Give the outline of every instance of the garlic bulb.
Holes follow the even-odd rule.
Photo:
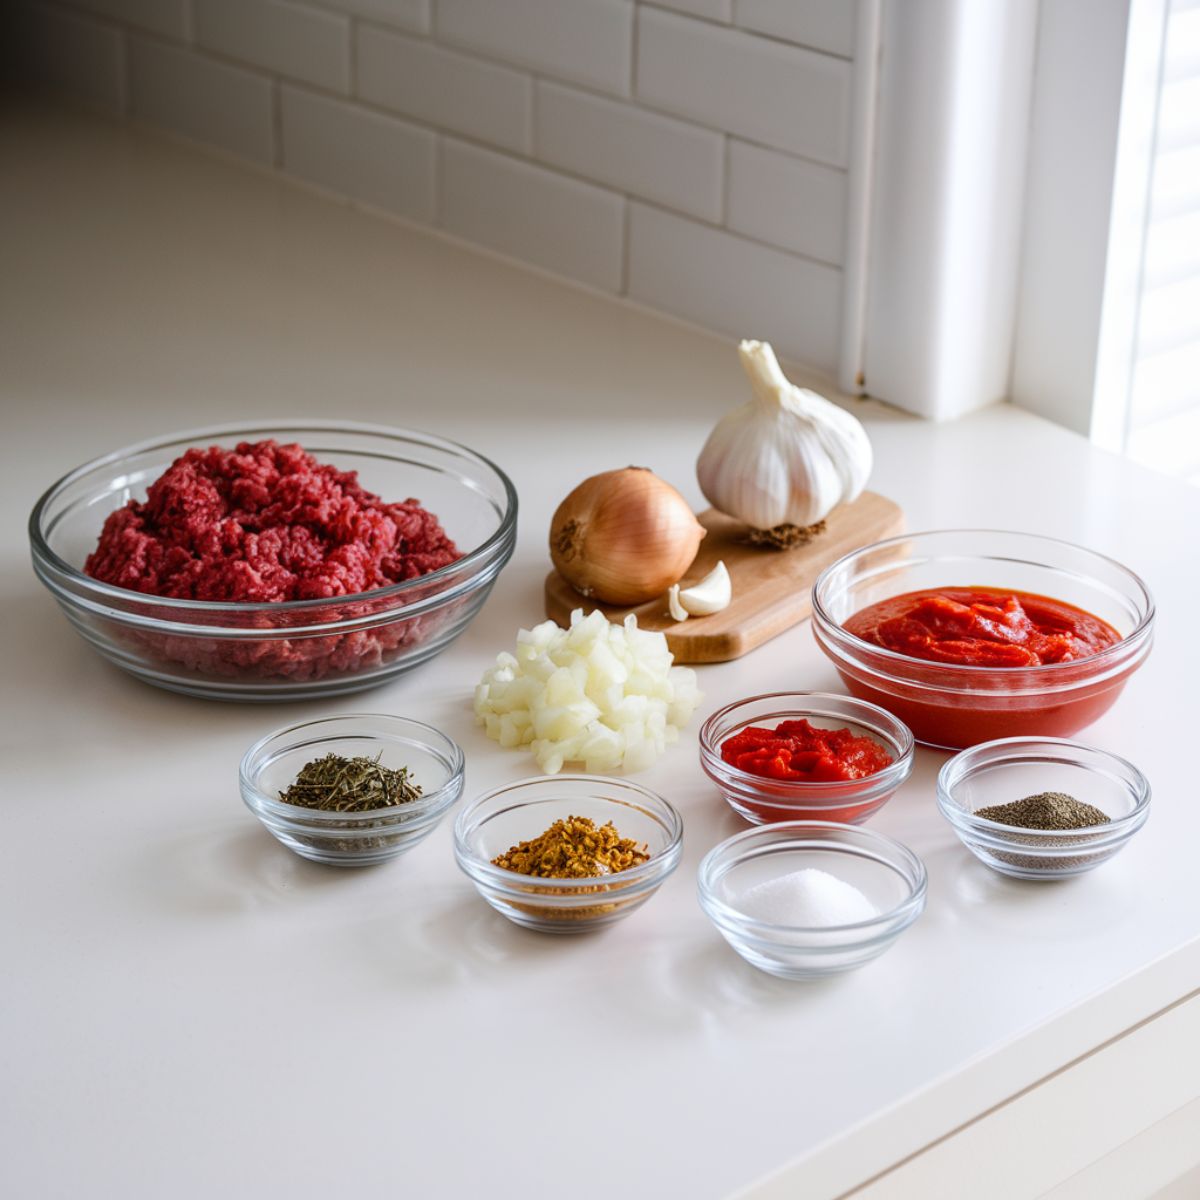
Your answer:
[[[865,429],[856,418],[814,392],[792,385],[783,373],[768,342],[742,341],[739,347],[740,360],[753,385],[753,399],[726,415],[713,429],[698,459],[697,474],[702,491],[713,507],[757,529],[766,530],[785,524],[803,527],[821,521],[838,503],[853,501],[863,490],[874,460]]]
[[[712,615],[728,607],[732,599],[732,583],[727,569],[723,561],[719,561],[716,567],[697,583],[685,589],[676,583],[668,591],[668,612],[677,623],[685,620],[690,616]]]

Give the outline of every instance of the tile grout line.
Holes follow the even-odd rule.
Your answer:
[[[632,206],[629,195],[624,195],[622,199],[622,237],[620,275],[618,295],[623,296],[629,296],[631,269],[631,238]]]
[[[128,37],[123,30],[117,29],[115,33],[118,51],[118,91],[119,111],[122,116],[129,116],[132,109],[132,92],[131,65],[128,41]]]
[[[731,136],[727,133],[723,136],[722,151],[722,177],[720,226],[726,230],[730,229],[729,220],[731,180]]]
[[[445,164],[445,136],[440,132],[435,134],[433,184],[433,214],[432,227],[439,229],[444,228]]]
[[[271,106],[272,166],[280,171],[284,165],[282,101],[282,90],[279,78],[273,78],[271,82],[270,98]]]
[[[686,22],[693,22],[720,31],[735,33],[791,48],[796,48],[845,62],[853,62],[853,54],[843,54],[815,46],[810,43],[799,41],[741,24],[732,19],[728,22],[691,12],[686,12],[649,0],[637,0],[640,5]]]
[[[640,22],[642,6],[639,0],[632,5],[631,20],[629,87],[628,95],[633,104],[638,105],[638,76],[637,72]]]

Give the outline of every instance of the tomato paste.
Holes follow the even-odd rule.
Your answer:
[[[875,773],[892,763],[892,756],[873,739],[855,734],[850,728],[826,729],[813,727],[807,719],[784,721],[773,729],[751,726],[740,731],[721,743],[720,752],[724,761],[747,773],[770,779],[810,782],[833,782],[859,779]]]
[[[873,644],[906,656],[933,662],[978,667],[1033,667],[1085,658],[1121,640],[1117,631],[1103,620],[1068,603],[1040,595],[990,588],[945,588],[907,593],[875,603],[853,614],[843,625],[848,632]]]

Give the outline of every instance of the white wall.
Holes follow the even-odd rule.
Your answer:
[[[613,294],[623,295],[728,334],[771,339],[780,351],[833,375],[839,364],[855,74],[855,0],[367,0],[26,0],[14,7],[22,56],[29,71],[108,109],[162,126],[368,204]]]

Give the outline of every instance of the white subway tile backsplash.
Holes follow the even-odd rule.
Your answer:
[[[538,157],[551,164],[715,222],[721,219],[723,180],[724,139],[719,133],[622,103],[543,81],[538,84],[536,136]]]
[[[349,20],[341,15],[277,0],[195,0],[195,29],[197,42],[204,47],[295,79],[340,92],[349,91]]]
[[[851,80],[851,63],[828,55],[654,9],[639,8],[637,79],[637,96],[650,104],[762,143],[839,166],[846,164]]]
[[[281,89],[283,168],[291,174],[353,198],[427,223],[434,220],[436,137],[433,133],[347,103],[284,85]]]
[[[188,33],[188,0],[69,0],[74,7],[85,9],[97,15],[105,17],[152,32],[180,39],[186,38]]]
[[[258,75],[202,57],[190,51],[131,36],[126,46],[129,59],[130,110],[137,116],[267,165],[273,161],[271,83]]]
[[[847,170],[858,0],[10,0],[26,71],[113,109],[128,111],[365,203],[434,225],[482,246],[732,334],[768,337],[784,352],[828,371],[836,369],[849,184]]]
[[[359,28],[357,50],[357,94],[367,101],[495,145],[525,153],[531,148],[533,82],[528,75],[443,48],[427,40],[403,37],[372,28]]]
[[[853,54],[857,13],[857,0],[736,0],[735,21],[739,25],[833,54],[849,57]]]
[[[687,317],[702,325],[734,336],[770,340],[778,351],[829,372],[836,370],[841,298],[841,273],[838,269],[788,254],[632,201],[630,206],[629,295],[649,305]]]
[[[119,111],[124,107],[123,69],[119,33],[110,26],[54,8],[38,4],[15,4],[9,14],[10,25],[6,32],[22,45],[19,67],[26,76],[46,85],[66,91],[107,109]]]
[[[432,0],[321,0],[325,5],[358,16],[418,32],[428,32],[431,27],[431,14]]]
[[[622,283],[623,199],[613,193],[452,139],[444,138],[440,223],[448,232],[604,290],[619,292]]]
[[[847,193],[847,174],[843,170],[800,159],[731,139],[729,149],[728,225],[731,229],[797,252],[835,264],[843,263]]]
[[[666,7],[699,16],[728,23],[732,18],[732,10],[733,0],[653,0],[659,7]]]
[[[437,0],[436,27],[438,37],[553,76],[588,84],[607,91],[627,94],[630,88],[633,5],[631,0]]]

